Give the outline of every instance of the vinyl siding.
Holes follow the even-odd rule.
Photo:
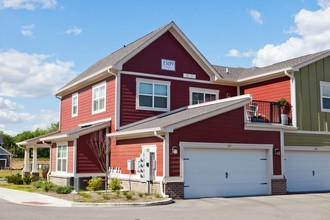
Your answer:
[[[330,135],[322,134],[308,134],[290,133],[285,133],[284,138],[285,141],[284,142],[285,146],[309,146],[313,147],[322,146],[330,146]]]
[[[221,143],[264,144],[272,144],[274,148],[280,148],[280,132],[274,131],[260,131],[244,130],[244,112],[243,107],[205,120],[176,130],[172,133],[170,133],[170,138],[169,140],[170,146],[179,146],[179,142],[200,142]],[[180,176],[180,151],[177,155],[170,154],[170,176]],[[273,155],[273,169],[274,175],[281,175],[281,156]]]
[[[71,109],[72,107],[72,94],[63,97],[61,101],[61,120],[60,127],[61,131],[66,131],[78,127],[79,124],[87,123],[90,122],[100,120],[107,118],[112,118],[112,123],[114,123],[115,117],[115,77],[111,76],[105,80],[99,82],[75,92],[74,93],[78,92],[78,116],[72,117]],[[106,81],[106,111],[101,113],[92,114],[92,87],[102,82]]]
[[[143,138],[124,140],[116,141],[118,143],[112,144],[111,151],[111,167],[120,167],[123,174],[130,174],[130,171],[127,170],[127,160],[134,160],[139,157],[142,152],[142,147],[145,146],[156,145],[157,149],[156,158],[156,176],[163,176],[163,141],[158,138],[154,137],[146,137],[148,138]]]
[[[316,62],[301,68],[299,72],[295,72],[296,88],[297,114],[297,124],[300,130],[315,131],[329,131],[330,113],[322,112],[321,109],[320,86],[320,81],[330,82],[330,57],[327,57]]]
[[[270,80],[241,87],[241,94],[252,94],[254,100],[269,101],[275,102],[276,101],[281,98],[286,98],[289,103],[291,103],[290,77],[282,77],[281,78]]]

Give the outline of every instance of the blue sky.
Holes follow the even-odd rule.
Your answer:
[[[0,130],[13,135],[22,131],[45,127],[59,120],[59,100],[52,96],[53,92],[94,63],[108,54],[171,21],[175,22],[187,36],[212,64],[244,67],[261,66],[298,56],[330,48],[330,0],[212,0],[195,1],[187,0],[170,0],[164,1],[142,0],[115,0],[82,0],[0,0]]]

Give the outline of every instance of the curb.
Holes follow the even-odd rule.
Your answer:
[[[71,207],[146,207],[150,206],[167,205],[173,203],[173,199],[171,198],[169,198],[164,200],[153,202],[149,202],[125,203],[83,203],[73,202]]]

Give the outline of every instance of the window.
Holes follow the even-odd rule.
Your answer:
[[[76,93],[72,95],[72,117],[76,117],[78,114],[78,94]]]
[[[321,110],[324,112],[330,112],[330,82],[322,82],[321,80],[320,84],[320,88],[321,102]]]
[[[94,86],[93,85],[92,95],[93,99],[92,104],[92,112],[93,114],[106,111],[105,110],[106,100],[105,96],[106,94],[106,84],[104,81],[104,83]]]
[[[188,90],[190,90],[190,105],[198,104],[207,102],[217,100],[219,97],[219,90],[213,90],[209,89],[197,88],[192,87]]]
[[[139,109],[145,110],[164,111],[169,111],[170,109],[170,88],[170,82],[153,80],[141,79],[137,79],[137,93],[136,108]]]
[[[67,154],[68,148],[67,143],[61,143],[63,144],[58,144],[57,149],[57,171],[62,172],[66,172],[67,170]]]

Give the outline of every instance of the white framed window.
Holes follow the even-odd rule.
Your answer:
[[[92,114],[103,112],[106,110],[106,82],[103,82],[103,83],[93,86],[92,91]]]
[[[321,111],[324,112],[330,112],[330,82],[325,82],[321,81],[320,83],[320,87],[321,107]]]
[[[57,146],[57,158],[56,163],[57,163],[56,167],[56,171],[61,172],[67,172],[67,165],[68,159],[67,161],[68,155],[68,144],[67,142],[65,143],[58,143]]]
[[[190,98],[190,105],[199,104],[207,102],[212,101],[219,99],[219,90],[215,90],[209,89],[199,88],[191,87],[189,88]]]
[[[76,93],[72,95],[72,117],[74,117],[78,116],[78,93]]]
[[[136,80],[136,109],[144,110],[161,111],[169,111],[170,109],[170,82],[166,81],[153,80],[138,78]]]

